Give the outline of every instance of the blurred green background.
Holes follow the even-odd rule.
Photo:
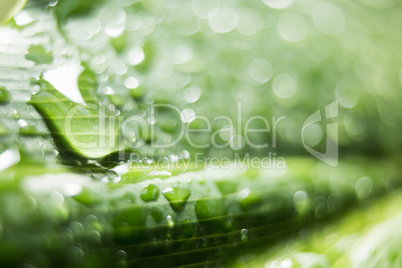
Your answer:
[[[402,61],[402,3],[391,0],[328,1],[314,0],[204,1],[154,0],[87,0],[29,0],[22,11],[0,27],[0,228],[0,263],[13,264],[21,262],[48,265],[78,265],[83,259],[99,264],[106,260],[125,268],[127,255],[146,257],[165,252],[173,253],[200,247],[193,240],[201,239],[200,235],[212,236],[233,231],[233,239],[207,241],[230,245],[258,236],[251,227],[270,225],[262,220],[285,217],[286,222],[297,221],[293,227],[278,227],[279,245],[267,254],[244,257],[239,266],[254,261],[261,267],[273,256],[282,262],[270,260],[269,265],[289,265],[286,255],[291,251],[292,260],[302,266],[299,251],[306,250],[329,258],[320,267],[351,265],[364,268],[367,260],[389,267],[399,264],[398,235],[383,256],[392,262],[386,263],[372,251],[364,258],[349,256],[350,247],[332,248],[332,241],[341,241],[347,233],[365,249],[372,244],[379,248],[386,248],[383,240],[360,241],[357,237],[365,235],[392,237],[401,217],[374,230],[373,225],[397,214],[400,197],[388,194],[400,185],[399,164],[402,145],[401,133]],[[127,142],[125,150],[153,159],[168,157],[191,158],[197,153],[233,159],[236,154],[264,157],[272,152],[291,160],[291,171],[282,178],[263,170],[253,170],[233,175],[224,171],[186,175],[185,185],[177,184],[176,172],[150,174],[139,170],[126,170],[123,176],[118,168],[124,166],[111,151],[101,152],[103,159],[89,159],[55,130],[58,120],[66,115],[55,112],[75,103],[55,95],[66,85],[79,88],[86,101],[105,103],[108,115],[127,117],[136,115],[155,127],[157,134],[142,141],[146,134],[137,126],[128,127],[119,133]],[[318,151],[324,152],[327,141],[338,139],[340,167],[335,170],[322,163],[295,157],[313,158],[304,148],[301,134],[304,121],[311,115],[337,100],[339,107],[338,117],[311,125],[305,132],[306,145]],[[216,138],[222,147],[195,148],[185,139],[166,149],[152,149],[152,143],[165,144],[178,138],[184,122],[192,129],[205,129],[203,121],[190,119],[195,115],[204,116],[212,122],[211,133],[193,134],[192,139],[200,143],[209,143],[212,133],[222,131]],[[273,132],[252,133],[251,139],[254,144],[270,144],[269,148],[257,149],[243,142],[241,131],[252,116],[260,116],[272,123],[272,118],[287,117],[278,124],[276,146],[272,146]],[[358,203],[368,205],[370,200],[385,194],[392,196],[373,207],[348,216],[332,233],[326,229],[310,235],[306,230],[322,219],[316,215],[336,217]],[[223,224],[203,225],[200,215],[214,217],[225,211],[226,207],[234,207],[239,216]],[[149,235],[148,248],[138,251],[129,245],[118,251],[136,232],[133,227],[144,228],[143,234]],[[175,193],[154,197],[152,192],[140,198],[148,180]],[[155,123],[150,113],[150,104],[169,104],[180,108],[182,115],[171,109],[160,109]],[[202,202],[196,216],[194,201],[189,202],[184,213],[175,210],[186,202],[190,193]],[[227,116],[234,121],[234,133],[228,136],[226,122],[212,120],[217,116]],[[287,233],[297,233],[298,240],[288,244],[282,238]],[[339,123],[339,131],[327,133],[327,123]],[[217,195],[218,203],[203,200],[205,194]],[[262,120],[253,122],[248,128],[265,128]],[[80,125],[91,129],[95,115]],[[160,201],[161,213],[153,203],[148,203],[150,197]],[[59,84],[55,84],[50,75],[54,69]],[[54,99],[53,108],[48,110],[50,96]],[[178,265],[173,258],[166,258],[167,263]],[[258,211],[257,216],[248,211],[249,206]],[[239,124],[238,101],[242,107]],[[305,257],[309,260],[318,258],[315,254]],[[68,193],[60,191],[69,184]],[[227,190],[234,198],[226,199]],[[155,226],[166,228],[158,233]],[[191,231],[180,229],[182,225]]]

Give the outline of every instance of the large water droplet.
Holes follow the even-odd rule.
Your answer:
[[[276,76],[273,82],[272,87],[274,94],[280,98],[284,98],[284,99],[292,97],[296,92],[297,88],[297,86],[296,82],[293,77],[287,74],[278,74],[280,75]]]
[[[145,55],[143,51],[140,47],[134,47],[130,49],[128,56],[128,61],[130,65],[137,65],[141,63],[145,58]]]
[[[303,17],[299,15],[296,13],[285,13],[279,18],[278,25],[278,31],[281,37],[288,41],[293,42],[297,42],[301,41],[307,37],[308,33],[308,28],[307,24],[303,18]]]
[[[118,260],[126,260],[127,257],[127,253],[123,250],[117,250],[115,253],[115,258]]]
[[[173,228],[174,227],[174,223],[173,219],[171,215],[168,215],[166,218],[167,224],[169,228]]]
[[[58,0],[49,0],[48,3],[49,6],[56,6],[58,4]]]
[[[242,229],[241,232],[241,239],[242,241],[246,241],[248,240],[248,236],[247,233],[248,235],[248,230],[246,229]]]
[[[251,209],[257,205],[257,206],[260,204],[262,197],[257,191],[252,191],[248,188],[245,188],[239,192],[238,196],[238,200],[241,207],[245,210]]]
[[[171,206],[175,211],[179,211],[182,210],[186,201],[189,197],[191,193],[190,194],[190,190],[187,187],[183,186],[175,186],[177,187],[172,187],[166,188],[163,192],[163,194],[168,201],[169,201]]]
[[[250,9],[243,9],[238,11],[239,22],[236,28],[239,32],[245,35],[252,35],[256,34],[262,29],[264,25],[264,21],[261,15],[257,11]]]
[[[297,191],[294,195],[294,202],[297,204],[303,204],[307,199],[307,193],[303,191]]]
[[[256,58],[258,59],[254,59],[250,64],[248,70],[251,77],[252,78],[256,81],[261,84],[265,83],[271,79],[273,74],[273,70],[271,64],[266,60],[262,58]]]
[[[143,189],[140,196],[142,200],[146,202],[155,201],[159,198],[160,192],[159,188],[155,185],[153,184],[149,184],[148,186]]]
[[[183,97],[185,101],[189,103],[193,103],[199,99],[201,95],[201,89],[195,86],[190,86],[184,90]]]
[[[363,177],[365,178],[362,178],[356,183],[355,188],[356,194],[359,199],[364,199],[368,197],[369,197],[372,192],[373,188],[373,183],[371,179],[367,177]]]
[[[238,22],[238,18],[236,13],[231,9],[226,7],[218,7],[211,11],[209,15],[208,21],[210,26],[212,30],[218,33],[226,33],[232,31],[236,26]]]
[[[315,7],[313,13],[313,18],[315,26],[322,32],[326,34],[332,35],[336,35],[340,34],[344,31],[345,25],[345,18],[342,10],[335,5],[331,3],[327,2],[319,2]]]
[[[270,7],[276,9],[283,9],[289,7],[293,2],[293,0],[264,0],[264,3]]]
[[[11,100],[11,93],[7,90],[5,86],[0,86],[0,105],[3,105],[8,104]]]

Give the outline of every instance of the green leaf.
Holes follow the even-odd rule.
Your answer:
[[[102,264],[113,268],[123,260],[115,257],[118,251],[123,251],[126,256],[122,263],[135,267],[153,267],[160,263],[166,266],[179,266],[201,262],[223,266],[238,256],[250,253],[250,249],[257,249],[272,246],[309,229],[319,223],[326,225],[326,220],[341,215],[350,208],[363,202],[359,197],[360,178],[370,178],[373,187],[366,200],[382,195],[384,185],[394,185],[398,182],[399,166],[389,161],[367,161],[359,164],[354,160],[352,164],[341,161],[333,178],[320,177],[321,173],[328,174],[335,171],[330,167],[316,161],[299,158],[289,159],[288,172],[276,173],[261,169],[249,170],[229,169],[209,170],[193,171],[163,179],[156,177],[134,183],[123,179],[116,183],[102,183],[83,175],[71,173],[63,167],[53,168],[27,163],[20,163],[2,174],[1,181],[8,182],[7,189],[0,192],[0,211],[2,238],[0,242],[0,264],[7,262],[10,266],[19,266],[26,258],[34,262],[42,260],[32,253],[40,250],[46,257],[42,261],[45,267],[55,262],[75,262],[83,267],[96,267]],[[257,192],[262,200],[245,209],[242,204],[246,193]],[[237,185],[236,190],[230,194],[223,194],[217,187],[221,182],[230,180]],[[86,245],[80,251],[86,258],[70,254],[76,245]],[[300,192],[304,195],[307,209],[299,210]],[[1,245],[12,244],[20,254],[8,255],[10,249]],[[359,217],[355,217],[356,225],[347,224],[357,229],[360,224]],[[325,245],[332,248],[331,240],[325,240]],[[320,216],[317,210],[323,206],[324,210]],[[365,213],[374,218],[379,214]],[[47,243],[31,243],[43,240]],[[378,173],[383,168],[388,172]],[[164,189],[163,194],[159,194],[159,189]]]
[[[78,79],[78,85],[81,96],[84,103],[78,103],[71,100],[61,93],[47,81],[41,79],[37,82],[40,86],[40,91],[32,96],[31,100],[29,101],[42,116],[59,146],[65,149],[63,152],[68,152],[85,158],[94,159],[99,159],[119,150],[119,130],[118,121],[114,115],[109,111],[104,103],[101,103],[95,93],[97,85],[95,74],[86,68],[80,75]]]

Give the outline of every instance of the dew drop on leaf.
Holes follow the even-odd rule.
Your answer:
[[[168,201],[173,209],[173,210],[178,211],[182,210],[187,199],[189,198],[190,194],[190,190],[185,186],[177,186],[175,187],[170,187],[166,188],[163,192],[163,194]]]
[[[7,90],[5,86],[0,86],[0,105],[4,105],[9,103],[11,100],[11,93]]]
[[[143,189],[140,196],[142,200],[146,202],[155,201],[157,200],[160,194],[160,190],[159,189],[156,185],[152,184],[149,184],[148,186]]]

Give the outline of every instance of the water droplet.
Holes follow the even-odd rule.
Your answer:
[[[346,113],[344,117],[344,125],[349,134],[355,135],[359,135],[363,134],[366,128],[367,123],[366,119],[362,116],[361,117],[360,113],[358,109],[352,109]]]
[[[142,200],[146,202],[155,201],[159,198],[160,192],[159,188],[155,185],[153,184],[149,184],[148,186],[143,189],[140,196]]]
[[[112,24],[105,27],[105,33],[109,36],[113,38],[116,38],[122,35],[124,31],[125,27],[125,25],[123,24]]]
[[[16,109],[12,108],[10,111],[10,114],[13,118],[18,120],[19,118],[20,120],[20,114]]]
[[[359,199],[365,199],[371,195],[373,188],[373,183],[371,179],[367,177],[366,177],[359,179],[355,186],[355,188],[356,194]]]
[[[168,215],[166,218],[168,227],[171,228],[175,227],[174,226],[174,222],[171,215]]]
[[[27,127],[28,125],[28,124],[25,120],[21,119],[19,119],[18,122],[19,126],[22,127]]]
[[[226,7],[220,7],[213,9],[209,15],[208,21],[211,28],[211,29],[217,33],[226,33],[231,31],[237,26],[238,20],[237,14],[231,9]]]
[[[190,153],[186,150],[183,150],[181,154],[181,157],[185,159],[188,159],[190,157]]]
[[[20,119],[19,118],[18,122],[20,126],[19,133],[22,135],[35,135],[39,134],[39,131],[35,125],[29,124],[24,120]]]
[[[194,121],[195,117],[195,112],[191,109],[187,108],[182,111],[180,117],[181,115],[181,119],[183,123],[184,122],[188,123]]]
[[[99,33],[102,27],[101,23],[99,21],[95,20],[91,20],[90,25],[89,23],[88,28],[90,35],[94,35]]]
[[[239,22],[236,28],[241,34],[248,35],[252,35],[256,34],[263,28],[264,24],[264,22],[262,16],[257,11],[250,9],[243,9],[239,11],[238,10],[238,14]]]
[[[125,80],[124,85],[129,89],[133,89],[138,87],[139,85],[139,83],[137,79],[133,77],[129,77]]]
[[[337,35],[341,34],[344,30],[345,26],[345,18],[343,12],[335,5],[331,3],[327,2],[319,2],[314,8],[313,13],[313,17],[314,23],[318,30],[326,34],[333,35]]]
[[[290,42],[297,42],[301,41],[307,37],[308,33],[308,28],[307,24],[303,18],[303,17],[296,13],[286,13],[280,16],[278,23],[278,31],[281,37],[286,40]]]
[[[174,73],[174,69],[173,65],[167,62],[166,62],[159,64],[157,67],[157,73],[160,77],[165,78],[169,78]]]
[[[264,0],[264,3],[270,7],[276,9],[283,9],[289,7],[293,2],[293,0]]]
[[[7,90],[5,86],[0,86],[0,105],[4,105],[9,103],[11,101],[11,97],[12,97],[10,92]]]
[[[297,204],[303,204],[307,199],[307,193],[303,191],[297,191],[294,195],[294,202]]]
[[[166,188],[163,192],[163,194],[170,204],[173,209],[173,210],[178,211],[182,210],[184,206],[186,201],[189,197],[191,193],[190,194],[190,190],[185,186],[180,186],[182,185],[179,186]]]
[[[234,136],[235,130],[232,126],[225,126],[221,128],[220,133],[219,133],[221,138],[226,141],[228,141]]]
[[[76,246],[73,247],[66,252],[68,253],[66,253],[68,257],[70,262],[74,263],[78,263],[83,261],[85,257],[85,255],[83,251],[80,247]]]
[[[48,0],[48,5],[51,6],[56,6],[58,4],[58,0]]]
[[[118,75],[123,75],[127,73],[127,69],[128,70],[126,65],[124,64],[120,64],[118,65],[114,68],[114,72]]]
[[[242,229],[241,232],[241,240],[243,241],[247,241],[248,239],[248,230],[246,229]]]
[[[117,250],[115,253],[115,258],[118,260],[126,260],[127,258],[127,253],[123,250]]]
[[[130,65],[137,65],[141,63],[145,58],[145,55],[143,51],[140,47],[134,47],[132,48],[131,48],[128,54],[128,61]]]
[[[201,96],[201,92],[200,88],[199,88],[195,86],[191,86],[187,88],[186,88],[183,93],[183,97],[185,101],[189,103],[193,103],[197,101],[200,97]]]
[[[354,84],[350,82],[343,80],[336,86],[335,94],[337,99],[341,105],[347,108],[353,108],[357,103],[359,99],[359,94],[358,90]]]
[[[318,145],[322,140],[323,138],[323,131],[320,125],[314,123],[305,128],[305,129],[303,133],[303,138],[306,144],[307,145],[311,147]]]
[[[259,204],[262,198],[260,194],[256,191],[252,191],[248,188],[245,188],[239,192],[238,196],[238,200],[241,207],[245,210],[252,208],[254,205]]]
[[[245,145],[245,140],[242,136],[238,135],[236,135],[232,137],[229,142],[231,148],[235,150],[239,150],[243,148]]]
[[[265,83],[271,79],[273,74],[273,69],[270,63],[266,60],[261,58],[257,58],[252,61],[249,66],[248,70],[251,77],[253,79],[259,83],[263,84],[264,83]]]
[[[55,206],[62,206],[64,202],[64,197],[60,192],[56,191],[55,191],[50,194],[49,199],[50,203]]]
[[[219,6],[219,2],[218,2],[214,0],[209,0],[199,1],[195,0],[192,4],[192,8],[195,15],[201,18],[207,19],[212,10],[218,6]]]
[[[281,266],[280,267],[280,262],[278,261],[274,261],[270,263],[269,261],[265,266],[265,268],[280,268]]]
[[[296,92],[297,88],[296,82],[293,77],[287,74],[278,74],[280,75],[276,76],[273,82],[272,87],[274,94],[280,98],[289,98],[293,96]]]
[[[246,198],[251,192],[251,190],[247,188],[243,189],[242,189],[239,194],[239,198],[242,199]]]

